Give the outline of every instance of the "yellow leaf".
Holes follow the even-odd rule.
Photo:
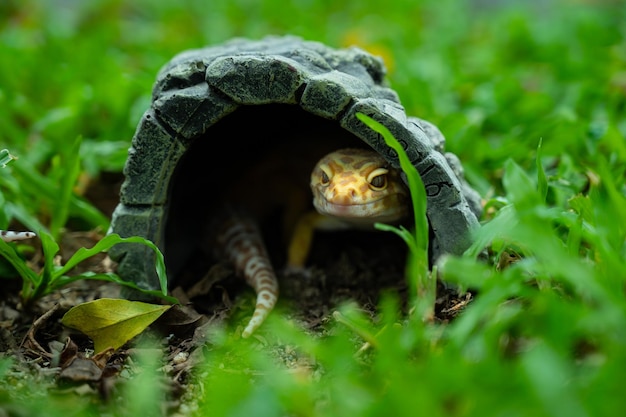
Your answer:
[[[62,318],[62,325],[81,331],[93,340],[95,352],[98,353],[108,348],[118,349],[128,341],[142,332],[172,306],[168,305],[158,305],[128,300],[103,298],[78,305],[70,309]]]

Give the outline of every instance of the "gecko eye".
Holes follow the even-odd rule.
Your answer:
[[[387,185],[387,176],[388,170],[384,168],[378,168],[370,173],[367,179],[371,189],[375,191],[379,191],[385,189]]]
[[[330,181],[329,175],[327,174],[325,170],[322,170],[322,175],[321,173],[320,181],[322,185],[328,185]]]

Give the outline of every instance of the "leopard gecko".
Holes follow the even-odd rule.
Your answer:
[[[397,170],[392,168],[385,159],[373,150],[354,148],[346,148],[331,152],[320,159],[310,174],[310,186],[313,196],[314,211],[306,212],[295,222],[287,250],[287,271],[302,269],[307,259],[315,230],[337,230],[353,228],[372,229],[375,222],[397,223],[406,218],[409,212],[409,193]],[[242,277],[256,291],[256,306],[252,317],[242,333],[242,337],[247,338],[263,323],[278,300],[279,287],[276,275],[255,219],[244,211],[231,206],[223,217],[218,217],[215,222],[219,225],[215,234],[218,256],[231,262],[237,275]]]

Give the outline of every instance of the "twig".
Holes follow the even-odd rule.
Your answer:
[[[28,341],[28,349],[32,351],[36,352],[40,355],[45,357],[48,359],[52,359],[53,355],[42,347],[36,340],[35,335],[38,330],[59,308],[59,304],[55,304],[51,309],[35,320],[20,344],[21,349],[22,347],[23,349]]]

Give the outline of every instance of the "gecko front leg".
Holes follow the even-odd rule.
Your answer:
[[[376,222],[396,224],[408,218],[410,203],[408,190],[400,177],[400,172],[392,167],[382,156],[372,150],[356,148],[347,148],[332,152],[320,159],[311,173],[310,182],[315,210],[302,216],[294,228],[288,251],[287,271],[302,271],[308,256],[315,230],[373,229]]]

